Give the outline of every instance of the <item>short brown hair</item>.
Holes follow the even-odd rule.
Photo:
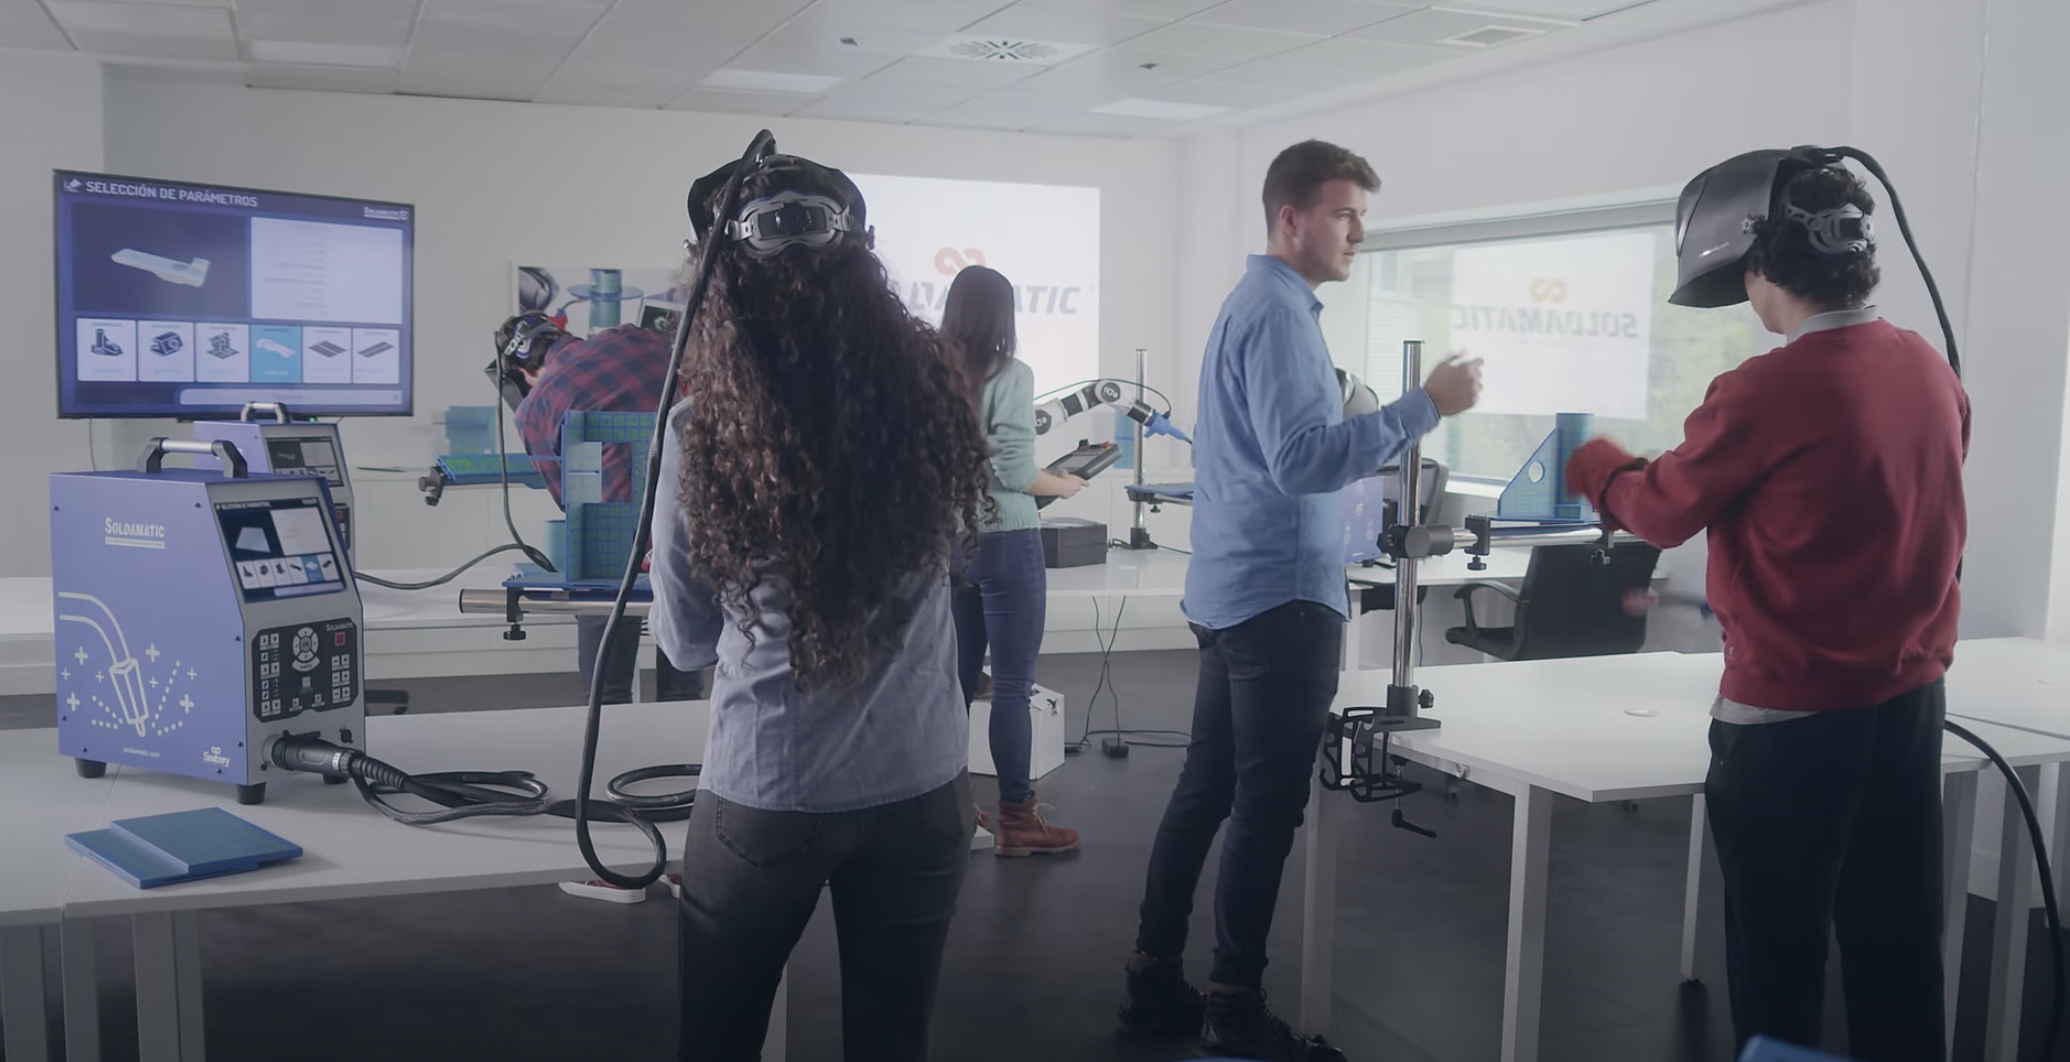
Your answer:
[[[1364,158],[1349,150],[1327,142],[1312,139],[1292,146],[1281,152],[1268,168],[1263,191],[1263,200],[1269,231],[1275,231],[1280,209],[1288,205],[1302,211],[1313,205],[1323,185],[1333,180],[1352,180],[1368,193],[1379,191],[1380,178]]]

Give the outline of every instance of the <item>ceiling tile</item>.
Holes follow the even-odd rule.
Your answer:
[[[255,39],[247,37],[245,44],[247,55],[257,64],[306,64],[324,66],[399,69],[404,59],[404,48],[395,47]]]
[[[1430,9],[1413,13],[1352,32],[1348,35],[1360,39],[1402,44],[1457,48],[1470,51],[1485,50],[1469,45],[1444,45],[1439,43],[1446,38],[1494,26],[1549,32],[1565,28],[1564,23],[1509,16]]]
[[[1565,19],[1588,20],[1653,2],[1653,0],[1498,0],[1487,5],[1473,4],[1472,9],[1500,14],[1507,13]]]
[[[806,117],[904,123],[917,121],[961,104],[978,95],[979,89],[947,86],[892,83],[869,80],[841,86],[795,113],[801,117]]]
[[[229,9],[175,4],[103,2],[96,0],[48,0],[46,7],[79,50],[98,54],[124,55],[177,60],[235,62],[239,57]]]
[[[1135,51],[1130,49],[1110,49],[1094,53],[1019,82],[1016,88],[1069,98],[1089,106],[1124,97],[1149,95],[1155,90],[1231,67],[1231,60]]]
[[[1406,15],[1420,8],[1410,5],[1368,2],[1364,0],[1235,0],[1195,16],[1189,21],[1193,23],[1316,34],[1333,36]]]
[[[1216,6],[1227,0],[1042,0],[1045,5],[1063,8],[1099,12],[1105,14],[1173,20],[1182,19]]]
[[[1118,44],[1167,24],[1167,19],[1114,14],[1095,9],[1052,5],[1024,0],[970,27],[966,32],[982,35],[1008,35],[1047,41],[1077,43],[1103,47]]]
[[[796,22],[846,30],[899,30],[931,32],[938,37],[959,31],[992,15],[1011,0],[820,0],[798,16]]]
[[[641,108],[660,108],[683,93],[685,79],[704,71],[679,65],[668,69],[624,67],[575,71],[564,65],[533,95],[534,102],[572,105]]]
[[[785,73],[814,74],[851,79],[858,79],[877,72],[896,60],[855,49],[818,49],[790,48],[758,45],[740,53],[725,64],[729,68]]]
[[[1310,68],[1356,76],[1361,80],[1370,80],[1437,64],[1456,57],[1452,52],[1431,48],[1418,48],[1341,36],[1270,58],[1272,62],[1294,67]]]
[[[253,63],[247,66],[246,84],[252,87],[265,88],[385,94],[393,92],[399,79],[396,70],[295,64]]]
[[[0,0],[0,40],[7,41],[7,46],[28,49],[49,49],[69,51],[72,45],[36,0]]]
[[[1037,125],[1034,131],[1058,134],[1121,137],[1144,136],[1168,130],[1178,124],[1167,120],[1138,118],[1088,113],[1084,113]]]
[[[1021,81],[1046,68],[1032,64],[997,63],[925,58],[906,58],[893,63],[872,74],[868,80],[876,82],[985,88],[999,88]]]
[[[944,34],[936,31],[901,30],[869,25],[865,21],[822,18],[795,20],[760,40],[758,46],[797,51],[875,56],[889,60],[913,54],[939,41]]]
[[[988,92],[927,118],[927,124],[993,129],[1024,130],[1045,122],[1058,120],[1082,112],[1076,105],[1044,94],[1012,89],[1003,89]]]
[[[1255,85],[1222,84],[1206,80],[1195,80],[1174,85],[1148,93],[1146,98],[1245,110],[1278,104],[1303,94],[1296,89]]]
[[[1295,48],[1323,38],[1318,34],[1301,34],[1210,25],[1182,21],[1134,38],[1129,43],[1130,49],[1242,61],[1260,58]]]
[[[491,99],[530,101],[586,35],[611,0],[427,0],[413,37],[399,89],[405,93]]]
[[[330,0],[238,0],[236,11],[237,32],[246,40],[296,41],[329,44],[401,48],[407,45],[419,6],[418,0],[353,0],[348,4]]]
[[[674,110],[729,114],[779,116],[791,114],[812,101],[812,97],[781,94],[718,91],[701,89],[694,89],[682,94],[667,104],[667,109]]]

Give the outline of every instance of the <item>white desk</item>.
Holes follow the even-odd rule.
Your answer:
[[[202,1057],[203,1023],[194,913],[207,909],[541,884],[591,876],[576,846],[572,821],[555,818],[484,818],[422,829],[394,823],[365,805],[354,786],[327,786],[314,776],[277,779],[262,806],[238,807],[228,786],[134,770],[116,780],[101,816],[111,819],[211,806],[223,807],[304,847],[304,857],[257,872],[140,891],[95,865],[81,863],[64,906],[67,922],[106,916],[129,916],[135,932],[139,1031],[142,1062],[196,1062]],[[584,709],[561,708],[374,717],[367,721],[367,748],[381,758],[407,771],[532,769],[559,796],[575,792]],[[598,786],[623,770],[663,761],[696,762],[703,758],[709,706],[697,703],[614,706],[606,711],[597,761]],[[630,826],[598,824],[593,835],[603,858],[616,868],[644,866],[651,848]],[[784,1002],[781,993],[771,1023],[766,1058],[783,1058]],[[662,824],[672,849],[681,844],[682,825]]]
[[[1699,796],[1694,822],[1700,832],[1703,816],[1700,798],[1709,763],[1708,715],[1722,667],[1720,656],[1664,653],[1524,663],[1424,668],[1420,682],[1435,692],[1440,729],[1395,734],[1389,751],[1449,775],[1510,794],[1515,800],[1501,1059],[1505,1062],[1531,1062],[1537,1057],[1552,800],[1556,794],[1592,802]],[[1336,849],[1345,816],[1358,813],[1350,800],[1318,788],[1308,834],[1301,1027],[1313,1033],[1327,1029],[1332,1001]],[[1974,818],[1975,773],[1989,763],[1953,739],[1944,752],[1948,825],[1945,832],[1950,972],[1957,970],[1968,881],[1970,832],[1961,826]],[[2070,760],[2070,741],[1978,722],[1974,728],[2018,768]],[[1383,703],[1389,675],[1348,672],[1335,702],[1339,709]],[[1688,897],[1688,917],[1693,919],[1701,897],[1703,835],[1698,831]],[[2016,968],[1993,976],[1993,1017],[2017,1017],[2017,991],[2009,1006],[1997,994],[2001,977],[2017,988]],[[1967,688],[1951,673],[1950,704],[1966,703]],[[1693,936],[1685,925],[1685,969],[1694,966]]]
[[[116,769],[99,779],[78,778],[72,760],[59,754],[54,729],[0,732],[0,1019],[6,1026],[4,1057],[11,1061],[44,1062],[49,1056],[44,1007],[44,955],[40,931],[42,926],[59,924],[65,897],[81,859],[63,844],[63,835],[104,826],[103,807],[115,782]],[[64,937],[66,990],[75,989],[77,935]],[[90,967],[85,987],[91,995]]]

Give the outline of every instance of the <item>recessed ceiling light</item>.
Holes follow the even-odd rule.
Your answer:
[[[328,44],[293,41],[251,40],[248,44],[250,58],[256,62],[396,69],[401,66],[404,56],[403,49],[390,47]]]
[[[1489,48],[1532,37],[1543,35],[1546,31],[1542,29],[1496,25],[1492,25],[1441,39],[1437,43],[1479,48]]]
[[[1093,113],[1130,117],[1176,121],[1193,121],[1228,112],[1229,108],[1224,107],[1135,98],[1123,98],[1092,109]]]
[[[839,77],[778,72],[722,69],[706,77],[701,83],[703,87],[723,90],[756,91],[817,95],[843,80]]]
[[[989,63],[1048,67],[1095,50],[1095,45],[1036,40],[1001,36],[957,35],[945,39],[916,53],[917,57],[951,59]]]

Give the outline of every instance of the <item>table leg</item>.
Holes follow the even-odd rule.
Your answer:
[[[132,931],[135,955],[139,1053],[140,1062],[181,1062],[181,1048],[173,918],[167,911],[132,915]]]
[[[1718,934],[1722,929],[1723,883],[1715,846],[1708,827],[1706,798],[1698,793],[1692,800],[1690,836],[1685,888],[1681,965],[1682,978],[1686,983],[1709,983],[1713,978],[1719,947]]]
[[[1523,786],[1516,795],[1513,825],[1509,915],[1501,1062],[1535,1062],[1538,1056],[1551,821],[1554,793],[1535,786]]]
[[[0,927],[0,1020],[5,1022],[4,1052],[7,1060],[22,1059],[31,1062],[48,1062],[49,1044],[45,1013],[44,959],[40,925]]]
[[[202,981],[198,928],[199,911],[180,911],[173,914],[174,969],[177,982],[182,1062],[201,1062],[206,1057],[203,1012]]]
[[[2070,763],[2059,763],[2051,766],[2056,781],[2053,805],[2055,809],[2051,841],[2052,867],[2057,893],[2059,911],[2070,911]]]
[[[1945,775],[1943,802],[1943,946],[1944,1010],[1948,1050],[1952,1057],[1956,1014],[1959,994],[1975,826],[1978,774],[1972,770]]]
[[[1334,996],[1334,916],[1336,907],[1338,838],[1350,800],[1321,787],[1319,774],[1311,779],[1311,798],[1306,830],[1300,1011],[1298,1026],[1306,1035],[1327,1035]]]
[[[94,940],[94,921],[90,919],[69,919],[61,924],[61,946],[66,1054],[67,1062],[99,1062],[101,1055],[97,969]]]
[[[788,977],[787,970],[780,981],[774,999],[766,1032],[762,1056],[763,1062],[785,1062],[787,1045]]]
[[[2035,902],[2031,845],[2018,804],[2009,791],[2005,797],[2001,824],[1989,996],[1984,1062],[2017,1062],[2025,979],[2029,916]],[[2039,786],[2039,768],[2030,766],[2015,769],[2015,773],[2031,795]]]

